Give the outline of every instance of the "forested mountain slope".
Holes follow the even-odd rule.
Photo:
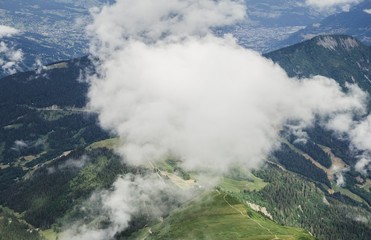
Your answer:
[[[94,191],[108,189],[118,176],[131,173],[154,172],[171,184],[174,178],[181,182],[191,180],[195,173],[187,173],[173,161],[168,161],[158,166],[146,166],[135,168],[123,164],[113,150],[117,138],[100,130],[95,114],[85,108],[88,85],[82,80],[85,73],[94,71],[88,57],[52,64],[45,68],[9,76],[0,80],[0,186],[0,203],[4,208],[0,213],[1,219],[12,219],[13,225],[4,220],[0,225],[9,236],[18,236],[20,240],[28,233],[33,239],[44,238],[53,239],[66,223],[82,216],[81,207]],[[309,138],[306,144],[296,143],[294,137],[283,132],[281,142],[283,147],[270,156],[265,167],[252,173],[237,171],[223,177],[217,187],[192,202],[176,202],[181,209],[163,216],[162,220],[141,216],[131,221],[129,230],[117,235],[117,239],[135,238],[142,235],[148,239],[179,238],[187,232],[187,226],[195,225],[206,226],[201,230],[196,229],[188,236],[222,238],[225,231],[237,237],[253,236],[252,239],[312,239],[308,231],[319,239],[369,239],[371,215],[371,179],[354,171],[355,157],[350,151],[348,141],[335,139],[330,132],[316,127],[307,131]],[[292,76],[304,77],[318,74],[334,78],[344,87],[346,82],[357,83],[363,89],[370,92],[370,48],[350,36],[321,36],[305,42],[267,54],[266,56],[279,64]],[[350,168],[344,173],[345,185],[339,186],[332,170],[335,165]],[[184,222],[191,216],[197,216],[198,222]]]

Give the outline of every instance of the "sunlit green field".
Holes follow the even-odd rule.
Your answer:
[[[134,236],[134,238],[149,239],[257,239],[261,240],[282,239],[315,239],[302,229],[281,226],[253,211],[228,195],[219,191],[215,191],[204,196],[200,199],[190,203],[172,214],[162,222],[152,227],[146,228]]]

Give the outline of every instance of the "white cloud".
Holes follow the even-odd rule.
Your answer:
[[[14,35],[19,34],[19,30],[16,29],[8,26],[2,25],[0,25],[0,38],[6,37],[10,37]]]
[[[128,43],[124,49],[116,52],[101,66],[105,77],[93,79],[89,94],[90,106],[100,113],[100,120],[104,128],[112,130],[124,139],[125,145],[119,150],[130,162],[138,164],[154,159],[161,160],[171,151],[184,158],[187,167],[194,168],[204,167],[224,170],[230,164],[236,162],[256,168],[275,145],[279,129],[289,120],[298,120],[310,125],[316,114],[324,116],[330,114],[362,108],[362,95],[356,89],[348,94],[343,94],[335,81],[319,76],[306,80],[290,79],[280,67],[256,53],[242,48],[229,40],[209,36],[201,39],[193,38],[177,43],[160,43],[153,45],[146,45],[136,41]]]
[[[334,116],[327,124],[326,128],[334,131],[337,135],[350,140],[351,148],[363,152],[359,157],[359,161],[356,163],[355,167],[356,171],[357,171],[364,175],[367,175],[367,172],[370,166],[371,140],[371,115],[366,116],[363,118],[358,118],[358,120],[353,120],[351,115],[347,114],[342,114]]]
[[[337,174],[336,172],[336,185],[339,186],[343,187],[345,184],[345,180],[342,172],[338,172]]]
[[[350,140],[353,147],[359,150],[364,151],[371,151],[371,116],[367,116],[360,120],[352,120],[352,116],[345,114],[341,114],[343,115],[338,115],[333,117],[328,123],[326,127],[331,130],[338,132],[336,133],[346,134]]]
[[[178,1],[161,0],[154,5],[152,1],[122,0],[111,6],[106,6],[100,13],[95,15],[95,21],[89,28],[94,39],[92,43],[93,54],[100,59],[99,76],[92,77],[89,91],[90,107],[99,113],[99,118],[103,127],[116,133],[125,141],[118,151],[132,164],[141,164],[149,160],[161,160],[171,153],[182,158],[186,167],[193,169],[208,168],[225,171],[231,163],[244,164],[251,168],[259,167],[263,160],[277,145],[277,136],[279,131],[288,120],[296,120],[304,126],[310,125],[316,116],[330,116],[340,113],[352,113],[356,110],[360,111],[364,109],[365,94],[355,86],[350,86],[347,94],[342,92],[338,84],[333,80],[318,76],[311,79],[292,79],[277,65],[257,53],[238,46],[230,36],[220,37],[213,36],[209,28],[219,25],[225,25],[243,18],[243,7],[239,1]],[[239,18],[230,17],[236,12],[241,14]],[[144,11],[148,18],[143,19]]]
[[[353,118],[351,114],[340,114],[335,116],[329,121],[328,122],[326,126],[327,129],[337,131],[342,133],[349,132],[350,129],[353,123]]]
[[[308,133],[303,130],[306,126],[306,124],[302,122],[303,123],[298,122],[300,123],[290,123],[285,125],[285,129],[288,133],[293,135],[296,139],[295,138],[294,143],[297,143],[306,144],[309,138]]]
[[[369,170],[371,170],[371,166],[370,165],[371,161],[370,156],[365,156],[363,157],[356,163],[355,167],[356,171],[360,172],[363,175],[367,176],[368,169]]]
[[[364,9],[363,11],[368,14],[371,14],[371,9]]]
[[[99,229],[94,226],[90,226],[83,223],[78,224],[66,231],[61,235],[62,239],[74,240],[75,239],[82,240],[86,239],[87,240],[112,239],[117,231],[127,228],[133,214],[137,212],[141,207],[143,203],[141,199],[142,197],[140,187],[145,187],[149,185],[142,181],[143,179],[138,180],[144,185],[142,186],[133,181],[129,178],[119,178],[115,183],[111,192],[107,191],[103,193],[98,193],[100,196],[94,195],[92,197],[91,202],[97,201],[101,204],[103,210],[110,215],[110,219],[112,223],[107,229]]]
[[[62,240],[93,240],[112,239],[116,233],[127,228],[133,217],[138,214],[147,215],[149,219],[152,217],[161,217],[176,206],[172,205],[180,201],[185,202],[193,196],[192,192],[183,192],[161,179],[156,175],[148,175],[143,177],[128,175],[130,176],[120,177],[114,184],[112,190],[95,193],[87,204],[87,208],[91,208],[92,205],[98,205],[102,209],[97,211],[93,217],[95,223],[99,222],[98,219],[104,220],[107,219],[112,223],[105,228],[98,228],[97,226],[81,222],[74,225],[60,235]],[[168,202],[163,200],[168,198]]]
[[[177,39],[191,35],[204,35],[210,32],[211,27],[228,25],[244,19],[246,9],[242,0],[220,0],[216,1],[210,0],[175,0],[171,1],[167,0],[159,0],[155,1],[149,0],[143,0],[139,1],[133,0],[118,0],[113,7],[109,6],[103,7],[101,11],[93,11],[95,18],[94,23],[88,29],[92,37],[97,40],[93,45],[92,51],[100,50],[100,55],[104,55],[108,51],[110,52],[122,47],[123,40],[128,39],[136,39],[146,42],[155,41],[166,36],[170,36]]]
[[[13,74],[17,72],[20,68],[19,65],[23,60],[23,54],[22,50],[13,48],[3,41],[0,41],[0,66],[4,74]],[[0,26],[0,39],[4,37],[10,37],[19,33],[19,31],[13,28],[7,26],[1,25]]]
[[[28,148],[28,144],[25,141],[21,140],[17,140],[14,142],[14,146],[12,148],[13,150],[18,151],[19,151],[25,148]]]
[[[77,159],[69,159],[61,164],[60,164],[55,167],[49,167],[47,170],[49,174],[53,174],[54,173],[58,170],[68,169],[72,170],[76,169],[80,169],[86,165],[89,161],[90,160],[88,156],[84,155],[81,158]]]
[[[334,164],[331,169],[335,176],[336,184],[338,186],[344,187],[346,183],[345,181],[344,174],[345,173],[351,170],[350,169],[349,167],[342,168],[338,166],[334,166]]]
[[[323,9],[335,7],[340,7],[345,11],[349,10],[349,8],[351,5],[359,3],[363,1],[364,0],[306,0],[305,2],[307,5],[321,9]]]
[[[119,136],[123,143],[118,150],[126,162],[136,165],[145,164],[149,161],[159,161],[171,155],[181,158],[186,168],[219,173],[228,170],[231,165],[238,164],[251,169],[259,167],[270,153],[279,145],[279,131],[289,122],[297,122],[304,127],[310,126],[317,117],[323,120],[338,114],[364,113],[366,94],[351,84],[346,94],[334,80],[319,76],[308,79],[289,78],[283,69],[258,53],[239,46],[231,36],[216,37],[212,33],[211,28],[231,24],[244,18],[245,8],[242,1],[224,0],[160,0],[155,2],[151,0],[121,0],[94,13],[94,22],[88,29],[92,38],[91,53],[97,60],[98,75],[90,76],[89,107],[98,112],[101,126]],[[103,207],[108,213],[111,224],[107,229],[99,230],[93,226],[82,224],[68,230],[66,239],[106,239],[127,227],[130,220],[140,206],[137,199],[154,200],[161,196],[162,185],[150,178],[131,180],[122,177],[114,185],[114,190],[100,195],[104,201]],[[156,212],[158,208],[151,208],[151,212]]]
[[[356,123],[355,124],[351,130],[350,135],[351,140],[352,138],[352,143],[360,150],[371,150],[371,116],[368,116],[368,117],[361,121]]]

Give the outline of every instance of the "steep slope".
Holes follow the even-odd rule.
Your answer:
[[[92,143],[110,137],[98,127],[96,116],[84,108],[86,101],[87,83],[79,81],[85,72],[90,70],[92,65],[88,57],[51,64],[34,71],[20,73],[0,79],[0,186],[1,204],[24,214],[12,216],[0,212],[1,228],[0,239],[42,239],[40,227],[48,227],[75,205],[75,200],[84,198],[102,185],[109,186],[117,176],[117,171],[122,172],[121,164],[109,156],[113,155],[107,152],[99,153],[95,151],[89,159],[80,155],[81,149]],[[85,182],[76,186],[70,186],[73,180]],[[86,167],[85,171],[80,172],[82,167]],[[104,172],[100,174],[99,167]],[[79,172],[84,176],[78,177]],[[10,223],[7,219],[13,219]]]
[[[310,140],[304,144],[299,144],[295,143],[295,137],[284,134],[287,138],[283,149],[275,154],[279,162],[285,166],[286,168],[312,179],[312,181],[326,183],[327,187],[322,186],[335,197],[346,203],[359,204],[368,209],[371,202],[371,192],[367,184],[370,180],[370,172],[364,175],[354,171],[354,167],[357,161],[357,152],[350,150],[348,141],[339,139],[334,136],[332,132],[324,129],[317,125],[315,128],[305,130]],[[371,47],[364,44],[352,37],[341,35],[329,35],[325,36],[319,36],[301,43],[266,54],[265,56],[271,59],[285,69],[290,76],[294,77],[308,77],[314,75],[322,75],[335,79],[341,86],[345,87],[346,83],[355,83],[361,87],[366,92],[371,93]],[[335,180],[340,177],[332,170],[336,168],[347,169],[342,173],[346,182],[340,188]],[[305,171],[308,167],[313,170]],[[328,163],[330,158],[332,163]]]
[[[312,75],[321,75],[335,79],[340,84],[344,86],[346,82],[351,83],[356,83],[364,90],[371,92],[371,47],[364,44],[352,37],[343,35],[326,35],[324,36],[319,36],[298,44],[265,54],[266,57],[271,59],[285,69],[289,76],[308,77]]]
[[[26,174],[35,170],[41,164],[76,148],[86,146],[95,141],[107,138],[108,134],[104,132],[98,127],[96,116],[85,109],[86,99],[87,83],[77,81],[81,75],[90,65],[90,61],[86,57],[66,62],[55,63],[39,70],[21,73],[0,79],[0,191],[7,189]]]
[[[274,222],[255,212],[235,198],[225,193],[216,190],[201,197],[187,204],[180,209],[175,211],[167,218],[163,222],[148,228],[132,236],[131,239],[230,239],[270,239],[281,239],[290,240],[288,239],[307,240],[314,239],[309,233],[298,228],[280,226]]]
[[[79,77],[91,68],[91,63],[88,57],[83,57],[83,58],[51,64],[34,71],[29,71],[13,75],[0,79],[0,105],[27,105],[35,107],[48,107],[54,105],[62,106],[63,107],[69,106],[84,107],[86,102],[87,83],[81,82],[78,81]]]
[[[289,76],[294,77],[307,77],[315,75],[321,75],[332,78],[338,82],[343,88],[348,83],[354,83],[361,87],[366,92],[371,93],[371,47],[364,44],[352,37],[343,35],[328,35],[324,36],[319,36],[307,41],[266,54],[265,56],[271,59],[285,69]],[[354,166],[356,159],[349,149],[349,142],[334,138],[330,132],[317,127],[307,131],[316,143],[325,146],[330,147],[335,154],[351,166]]]
[[[371,15],[369,10],[371,9],[371,0],[365,0],[365,1],[357,5],[350,9],[350,11],[338,13],[331,15],[324,19],[318,22],[316,22],[297,32],[293,34],[288,38],[276,44],[276,49],[294,44],[302,41],[307,40],[315,36],[321,35],[338,34],[344,34],[352,36],[358,38],[362,42],[368,45],[371,45]]]
[[[243,191],[243,199],[260,205],[266,208],[276,222],[285,225],[303,227],[312,233],[316,238],[327,240],[369,239],[371,232],[371,228],[369,224],[371,217],[370,209],[366,207],[360,207],[351,199],[339,193],[331,194],[321,189],[320,185],[315,184],[306,178],[283,169],[274,164],[270,165],[254,174],[269,184],[261,190],[251,192]]]

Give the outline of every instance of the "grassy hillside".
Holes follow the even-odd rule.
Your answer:
[[[250,209],[239,201],[224,192],[214,191],[203,196],[199,199],[195,200],[178,210],[174,212],[162,222],[145,229],[133,236],[133,239],[143,238],[144,239],[239,239],[264,240],[279,239],[285,239],[289,240],[299,239],[303,240],[308,239],[315,239],[302,229],[281,226],[257,213]]]

